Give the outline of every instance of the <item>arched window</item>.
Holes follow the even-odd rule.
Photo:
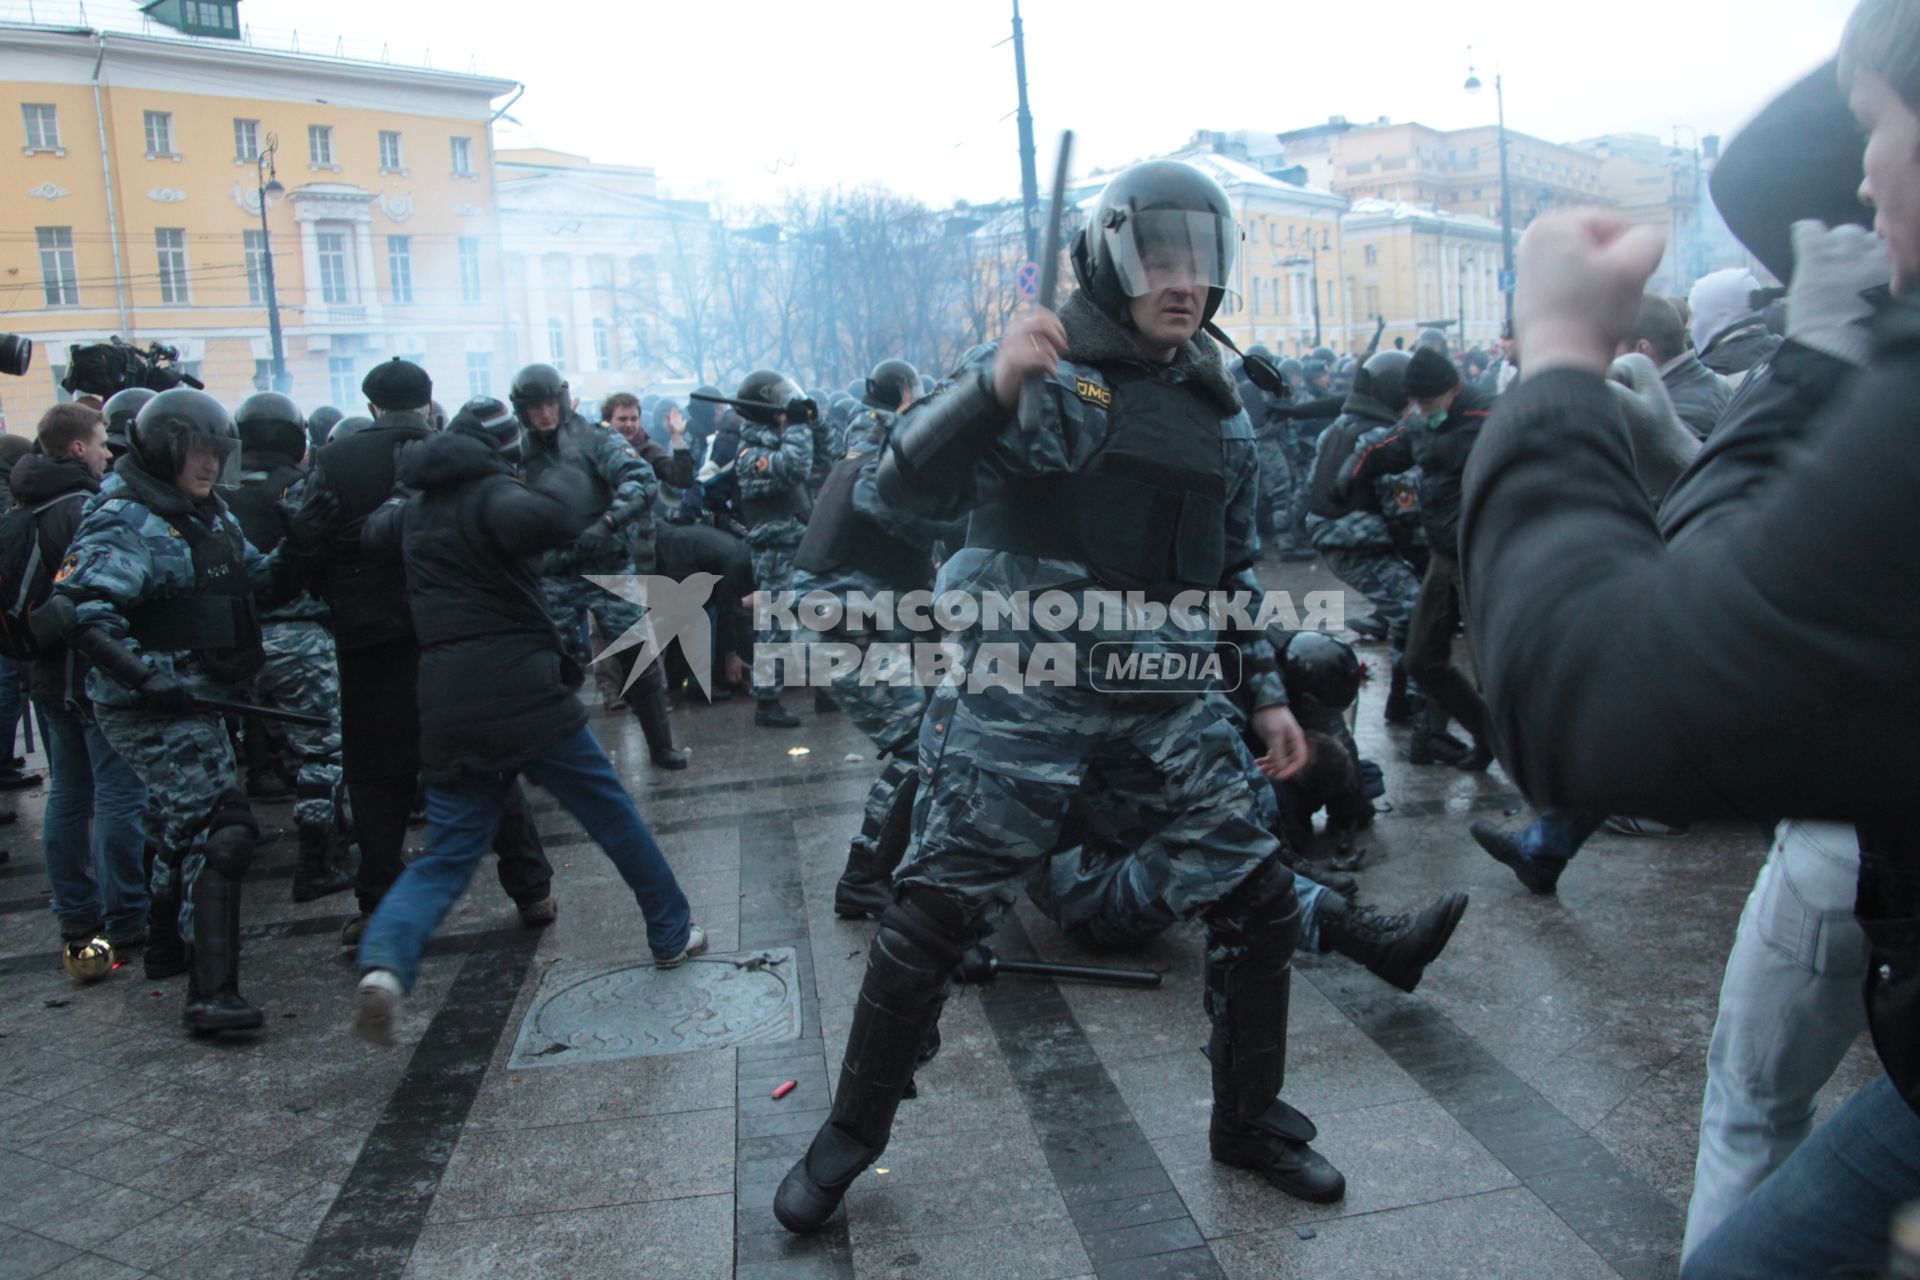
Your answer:
[[[603,371],[612,368],[611,339],[609,326],[606,320],[596,316],[592,321],[595,368]]]

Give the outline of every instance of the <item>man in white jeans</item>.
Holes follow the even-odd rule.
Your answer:
[[[1777,825],[1774,843],[1744,908],[1726,968],[1710,1048],[1695,1178],[1683,1245],[1683,1259],[1802,1143],[1812,1128],[1817,1096],[1866,1024],[1862,987],[1868,952],[1865,937],[1853,914],[1860,854],[1854,827],[1841,823],[1788,820]]]

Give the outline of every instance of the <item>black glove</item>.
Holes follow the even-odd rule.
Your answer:
[[[342,506],[330,487],[318,486],[308,490],[300,507],[289,517],[286,542],[298,554],[313,554],[324,546],[339,522]]]
[[[580,535],[573,546],[574,557],[577,562],[585,564],[606,558],[620,548],[618,533],[609,526],[604,518],[596,518]]]
[[[818,420],[818,405],[811,399],[802,397],[790,400],[784,410],[788,425],[811,425]]]
[[[176,715],[191,713],[195,709],[193,696],[185,684],[176,675],[153,668],[148,668],[149,676],[137,687],[136,692],[142,709]]]
[[[68,645],[86,658],[115,682],[132,691],[140,690],[154,674],[155,669],[122,641],[115,638],[98,624],[76,626],[66,637]]]

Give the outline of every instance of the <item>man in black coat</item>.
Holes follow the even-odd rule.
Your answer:
[[[1657,233],[1601,213],[1550,215],[1533,224],[1521,246],[1518,309],[1529,378],[1502,404],[1470,469],[1462,527],[1475,641],[1509,772],[1536,803],[1679,819],[1794,814],[1854,822],[1862,860],[1855,912],[1870,944],[1865,1001],[1885,1074],[1854,1095],[1687,1260],[1685,1277],[1820,1275],[1881,1265],[1895,1207],[1920,1195],[1920,876],[1912,830],[1911,788],[1920,771],[1920,690],[1910,659],[1920,641],[1920,605],[1898,587],[1920,575],[1920,459],[1911,447],[1911,414],[1920,383],[1920,80],[1896,52],[1920,45],[1920,13],[1903,0],[1864,0],[1851,20],[1841,54],[1853,111],[1869,135],[1861,196],[1875,206],[1898,300],[1877,322],[1875,352],[1826,413],[1818,448],[1789,456],[1775,478],[1681,546],[1668,546],[1635,480],[1619,419],[1600,376],[1664,248]]]
[[[1647,356],[1657,367],[1676,414],[1695,435],[1703,439],[1712,432],[1732,397],[1731,384],[1706,366],[1685,345],[1686,328],[1677,308],[1666,298],[1650,293],[1642,300],[1636,322],[1626,341],[1631,350]]]
[[[315,454],[297,518],[313,525],[316,546],[310,587],[329,607],[339,673],[343,769],[360,856],[355,886],[360,913],[342,930],[342,946],[355,946],[374,909],[402,871],[406,832],[419,787],[420,759],[415,687],[418,647],[408,613],[405,571],[399,563],[373,561],[361,552],[363,522],[393,493],[399,450],[434,435],[424,413],[431,401],[431,381],[421,367],[396,359],[371,370],[361,387],[376,418],[373,424],[325,446]],[[550,891],[552,871],[535,829],[524,792],[516,787],[496,840],[499,880],[529,927],[545,926],[557,917]]]
[[[393,500],[367,522],[366,550],[372,557],[405,561],[410,612],[420,644],[421,757],[428,788],[429,847],[382,900],[360,941],[357,1029],[367,1040],[389,1045],[399,1000],[413,985],[427,940],[468,884],[492,837],[517,775],[522,773],[552,793],[610,857],[640,904],[657,966],[673,968],[706,948],[706,939],[655,840],[588,726],[585,710],[574,694],[584,672],[567,656],[544,599],[538,557],[574,543],[595,514],[593,478],[578,460],[549,467],[533,488],[516,478],[525,435],[511,410],[484,398],[465,405],[447,431],[412,446],[401,462],[400,478],[414,496]]]

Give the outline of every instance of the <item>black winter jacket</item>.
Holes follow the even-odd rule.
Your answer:
[[[1725,380],[1701,363],[1696,355],[1687,351],[1661,377],[1677,416],[1695,435],[1704,439],[1713,431],[1731,399],[1731,389]]]
[[[361,539],[363,522],[393,495],[400,450],[435,434],[424,418],[417,413],[401,411],[382,414],[373,425],[319,450],[313,459],[301,506],[329,491],[341,504],[323,548],[311,568],[311,590],[330,607],[336,647],[354,651],[410,639],[405,575],[397,560],[383,561],[362,555]]]
[[[586,724],[586,713],[573,693],[583,673],[564,658],[560,638],[545,608],[537,557],[575,540],[594,512],[592,480],[575,465],[551,467],[536,488],[523,485],[490,445],[470,435],[447,433],[432,436],[405,451],[399,477],[415,494],[391,501],[367,521],[362,543],[369,558],[403,562],[412,626],[420,647],[417,691],[423,776],[432,784],[451,785],[512,773]]]
[[[1905,585],[1920,579],[1920,453],[1912,449],[1911,408],[1920,398],[1920,305],[1900,303],[1880,319],[1881,350],[1807,430],[1821,447],[1788,452],[1770,484],[1735,470],[1708,523],[1667,545],[1635,477],[1618,411],[1601,379],[1575,370],[1538,374],[1504,397],[1468,470],[1461,531],[1470,626],[1503,763],[1536,804],[1592,812],[1634,812],[1672,819],[1793,816],[1850,821],[1859,829],[1863,861],[1857,911],[1873,948],[1867,995],[1876,1044],[1897,1088],[1920,1110],[1920,842],[1912,835],[1911,790],[1920,772],[1920,682],[1910,658],[1920,647],[1920,604]],[[1675,528],[1715,472],[1740,460],[1734,448],[1703,454],[1668,502]]]
[[[1459,542],[1462,476],[1495,399],[1471,385],[1464,385],[1441,426],[1433,428],[1414,418],[1358,456],[1337,496],[1344,497],[1383,476],[1402,473],[1417,465],[1422,469],[1418,486],[1422,523],[1433,551],[1456,556]]]
[[[33,508],[52,503],[36,520],[44,560],[51,574],[63,561],[92,494],[97,494],[101,485],[81,460],[71,457],[52,459],[36,452],[23,456],[14,466],[9,478],[12,497],[22,507]],[[70,701],[86,704],[85,677],[91,664],[81,655],[64,645],[53,645],[31,663],[28,673],[29,697],[58,706]]]

